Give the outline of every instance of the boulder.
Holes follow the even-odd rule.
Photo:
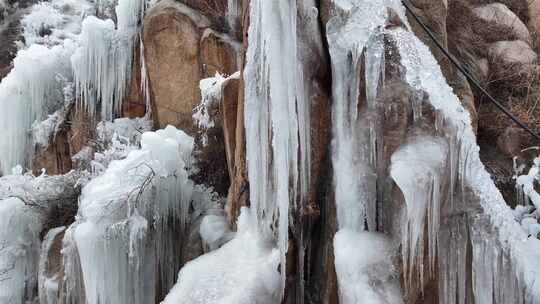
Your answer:
[[[516,40],[514,41],[501,41],[493,43],[489,46],[489,52],[490,56],[497,57],[501,59],[507,63],[515,63],[528,64],[533,63],[537,58],[538,56],[525,41]]]
[[[495,23],[499,25],[505,26],[511,28],[520,40],[531,44],[531,36],[529,31],[526,25],[520,20],[518,16],[511,11],[507,6],[501,3],[493,3],[481,6],[480,6],[473,9],[473,12],[480,18],[486,21]]]
[[[144,21],[143,42],[145,46],[145,54],[149,84],[153,105],[153,113],[157,126],[161,128],[169,124],[176,126],[194,136],[195,130],[192,119],[192,111],[200,101],[201,97],[199,89],[199,82],[202,77],[199,43],[202,31],[210,26],[210,21],[200,13],[178,2],[171,0],[165,0],[160,2],[149,11]]]
[[[529,1],[529,10],[530,18],[528,24],[530,30],[533,35],[539,34],[540,30],[540,1]]]

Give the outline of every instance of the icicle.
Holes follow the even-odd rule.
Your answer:
[[[70,71],[69,57],[75,46],[69,42],[64,45],[56,46],[50,49],[40,45],[34,45],[27,49],[19,51],[14,61],[14,66],[11,72],[0,82],[0,107],[3,109],[0,114],[0,160],[0,174],[10,172],[11,168],[19,164],[25,166],[29,155],[29,146],[31,142],[31,137],[28,131],[36,119],[39,120],[44,119],[49,110],[58,108],[63,102],[62,90],[64,86],[63,79],[69,79]],[[62,78],[56,77],[62,74]]]
[[[72,62],[75,76],[77,95],[91,113],[95,113],[101,104],[101,118],[105,120],[112,120],[120,111],[128,81],[131,75],[132,53],[138,32],[138,23],[142,18],[147,6],[147,0],[120,0],[116,8],[116,13],[118,20],[117,27],[112,20],[103,20],[90,16],[83,21],[80,41],[81,45],[72,58]]]
[[[537,303],[540,298],[540,285],[536,284],[539,266],[537,262],[540,258],[540,241],[534,238],[528,238],[515,220],[512,212],[486,171],[479,157],[479,150],[471,125],[470,117],[448,85],[435,59],[428,48],[413,33],[398,29],[390,32],[398,47],[403,65],[406,71],[405,80],[412,86],[429,94],[429,101],[435,110],[440,112],[448,132],[447,137],[449,141],[451,191],[467,195],[467,199],[477,199],[487,219],[488,225],[494,228],[489,232],[495,246],[488,246],[495,250],[494,262],[491,266],[494,276],[493,302],[476,287],[475,298],[488,303]],[[462,294],[463,286],[453,284],[451,276],[444,279],[450,283],[443,293]],[[484,262],[478,259],[473,262],[473,267],[488,274],[492,272],[483,268]],[[473,249],[478,257],[479,250],[483,255],[488,245]],[[448,303],[455,303],[453,296],[448,296]],[[460,188],[455,187],[454,179],[460,183]],[[480,286],[478,277],[475,285]],[[490,278],[481,278],[488,281]]]
[[[412,281],[419,278],[413,277],[414,272],[422,276],[424,265],[424,244],[429,244],[428,253],[429,262],[428,269],[431,273],[434,269],[433,265],[437,255],[436,246],[438,237],[441,199],[441,190],[448,152],[448,148],[444,140],[439,138],[417,137],[410,140],[392,155],[390,174],[403,194],[406,204],[401,230],[402,255],[405,278],[405,284],[409,289]],[[424,229],[427,221],[428,236],[424,236]],[[422,278],[420,283],[423,287]],[[417,268],[415,272],[413,268]]]
[[[302,202],[306,200],[308,186],[309,158],[310,149],[307,145],[309,138],[308,100],[305,96],[302,71],[289,72],[290,67],[303,68],[298,62],[296,17],[297,13],[296,3],[286,2],[256,0],[251,3],[248,54],[244,78],[246,79],[245,96],[245,116],[248,171],[250,183],[250,200],[263,234],[276,236],[281,255],[282,292],[285,285],[286,275],[286,254],[288,250],[290,218],[290,204],[295,204],[298,196]]]
[[[107,170],[100,176],[89,182],[82,190],[78,219],[69,230],[77,250],[65,250],[66,260],[72,265],[79,263],[84,283],[86,302],[90,304],[107,303],[150,303],[156,298],[166,293],[173,285],[182,261],[182,242],[177,237],[184,235],[190,222],[189,213],[192,206],[199,212],[203,212],[212,199],[209,194],[196,187],[189,178],[188,168],[194,143],[193,138],[171,126],[162,130],[144,133],[141,137],[141,149],[131,151],[125,159],[111,162]],[[66,274],[68,281],[79,282],[75,272],[70,272]],[[158,285],[161,289],[155,290]]]
[[[37,213],[18,198],[9,198],[0,201],[0,303],[25,304],[27,300],[32,300],[38,295],[36,294],[38,279],[37,277],[40,246],[39,234],[41,229],[41,219]]]

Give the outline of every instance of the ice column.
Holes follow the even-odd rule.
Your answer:
[[[258,226],[263,234],[276,236],[281,255],[282,285],[285,283],[286,255],[288,248],[290,209],[291,204],[301,203],[306,199],[309,171],[309,156],[310,150],[308,145],[309,133],[307,102],[303,89],[302,67],[297,57],[297,7],[294,1],[275,1],[255,0],[251,2],[249,37],[249,47],[247,53],[247,63],[244,76],[246,80],[245,95],[245,117],[247,156],[250,191],[251,206],[258,221]]]

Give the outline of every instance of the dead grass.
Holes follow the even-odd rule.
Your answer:
[[[517,40],[518,38],[511,28],[482,20],[472,12],[472,6],[496,2],[489,0],[458,0],[449,2],[449,11],[447,23],[449,50],[466,66],[473,66],[476,59],[488,58],[490,69],[487,79],[483,79],[483,84],[491,94],[520,119],[536,130],[540,131],[540,68],[528,67],[517,64],[506,64],[499,58],[490,58],[488,50],[491,43],[503,40]],[[487,138],[496,138],[508,127],[514,124],[481,94],[475,92],[477,110],[479,115],[479,136]],[[527,0],[509,0],[505,1],[498,1],[505,4],[524,20],[528,19]],[[524,134],[524,139],[530,141],[531,137]]]
[[[486,84],[490,93],[500,101],[517,117],[528,125],[537,132],[540,132],[540,66],[530,66],[518,64],[505,64],[500,58],[490,58],[490,64],[491,68],[489,78]],[[507,117],[492,105],[488,103],[483,97],[479,95],[478,110],[480,117],[479,126],[485,136],[497,136],[503,132],[507,127],[513,124]],[[530,136],[523,134],[523,139],[525,143],[529,145],[536,144]]]

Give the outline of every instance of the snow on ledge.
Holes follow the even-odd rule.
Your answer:
[[[238,220],[238,233],[232,240],[217,250],[202,256],[190,262],[180,271],[178,282],[161,304],[177,304],[181,303],[202,304],[272,304],[279,302],[280,280],[280,275],[277,271],[280,258],[279,250],[274,247],[270,241],[262,238],[255,223],[250,222],[253,218],[250,214],[251,210],[244,207]]]

